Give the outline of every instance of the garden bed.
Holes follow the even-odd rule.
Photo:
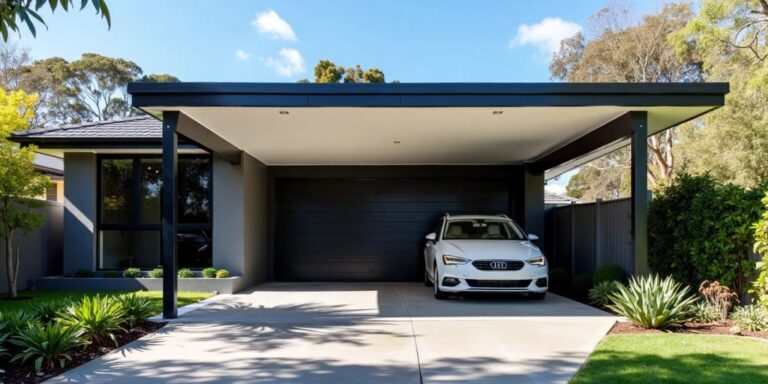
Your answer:
[[[4,384],[40,383],[44,381],[104,355],[124,345],[154,332],[163,327],[167,323],[162,323],[147,321],[139,321],[126,333],[117,335],[118,346],[111,342],[100,345],[93,343],[88,345],[83,348],[74,350],[70,352],[72,359],[66,366],[62,368],[57,365],[55,369],[48,370],[38,375],[31,364],[22,364],[11,363],[6,359],[0,360],[0,368],[3,372],[0,376]]]
[[[738,335],[731,335],[730,330],[735,324],[729,319],[724,322],[703,324],[701,323],[686,323],[684,327],[669,330],[647,329],[638,327],[629,322],[624,321],[616,323],[613,328],[609,331],[609,334],[649,334],[672,333],[697,334],[708,335],[721,335],[744,336],[758,338],[768,340],[768,332],[753,332],[744,330]]]
[[[36,288],[49,291],[58,290],[91,290],[95,291],[118,290],[122,291],[133,290],[161,291],[163,279],[145,277],[133,278],[117,277],[113,278],[105,277],[76,277],[55,276],[51,277],[44,277],[36,279],[35,284]],[[200,277],[190,278],[177,278],[179,291],[217,292],[223,294],[231,294],[245,288],[245,280],[240,276],[223,278],[204,278]]]

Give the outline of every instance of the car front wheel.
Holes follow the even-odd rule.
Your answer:
[[[434,285],[433,283],[434,291],[434,297],[439,300],[441,300],[445,299],[449,296],[439,288],[439,277],[438,272],[436,264],[433,269],[434,273]]]
[[[432,286],[433,284],[431,280],[430,279],[427,269],[425,267],[424,276],[424,285],[428,287]]]

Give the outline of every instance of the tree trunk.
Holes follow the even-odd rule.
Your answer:
[[[12,277],[11,290],[10,290],[12,299],[17,297],[17,287],[19,270],[20,260],[20,246],[17,246],[15,254],[13,256],[13,261],[14,267]]]
[[[13,230],[6,226],[5,237],[6,272],[7,277],[8,291],[11,298],[16,298],[15,280],[12,279],[13,271],[14,271],[13,264],[12,240],[13,238]]]

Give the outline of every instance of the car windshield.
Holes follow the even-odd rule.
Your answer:
[[[509,221],[476,219],[448,220],[443,238],[447,240],[472,239],[495,240],[525,240],[525,236],[521,230],[513,223]]]

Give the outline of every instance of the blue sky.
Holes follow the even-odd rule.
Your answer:
[[[107,0],[112,16],[112,29],[89,8],[79,12],[42,12],[50,29],[40,28],[35,39],[25,29],[15,42],[29,49],[35,59],[57,56],[72,60],[87,52],[130,59],[140,65],[146,73],[170,73],[185,81],[226,81],[293,82],[301,78],[312,78],[312,68],[319,59],[328,59],[345,66],[360,64],[364,67],[378,67],[384,71],[388,80],[407,82],[549,82],[548,63],[552,50],[560,39],[586,27],[589,16],[606,6],[609,0],[552,0],[548,1],[490,0],[459,1],[453,0],[386,1],[382,0],[331,1],[289,0],[272,1],[148,0]],[[654,12],[663,4],[663,0],[634,1],[634,10],[638,13]]]

